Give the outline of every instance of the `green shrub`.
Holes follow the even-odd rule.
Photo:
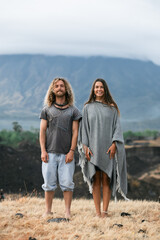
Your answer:
[[[146,131],[143,131],[139,132],[141,131],[136,132],[128,131],[123,133],[124,139],[125,140],[129,138],[130,139],[134,139],[145,138],[143,139],[150,137],[154,138],[155,140],[159,135],[160,133],[158,131],[154,130],[144,130]]]
[[[32,131],[24,131],[20,125],[19,126],[18,122],[13,122],[13,130],[4,130],[0,131],[0,144],[1,144],[13,147],[18,147],[19,144],[23,142],[23,143],[36,144],[37,144],[38,140],[39,132],[37,129],[33,129],[32,127]]]

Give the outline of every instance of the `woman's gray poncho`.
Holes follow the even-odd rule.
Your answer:
[[[116,190],[126,199],[127,187],[127,180],[126,161],[124,145],[123,136],[117,111],[115,107],[111,107],[105,104],[98,102],[94,102],[85,105],[83,109],[82,119],[79,130],[78,144],[79,154],[79,163],[82,169],[84,180],[88,183],[90,192],[91,194],[92,192],[93,176],[96,174],[95,165],[109,176],[113,196],[116,196]],[[115,141],[117,149],[114,159],[110,159],[107,152],[113,141]],[[93,154],[90,161],[86,159],[82,145],[89,147]]]

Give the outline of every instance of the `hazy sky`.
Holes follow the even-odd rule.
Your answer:
[[[150,60],[160,65],[160,0],[0,0],[0,54],[27,53],[38,53],[56,55],[75,55],[86,56],[97,55],[123,57]]]

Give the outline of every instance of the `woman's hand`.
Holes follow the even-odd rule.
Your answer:
[[[89,148],[87,146],[83,145],[84,150],[86,159],[89,161],[90,161],[90,157],[94,155],[93,154]]]
[[[108,154],[110,154],[110,159],[113,159],[115,157],[116,149],[116,145],[114,141],[108,150],[107,153]]]

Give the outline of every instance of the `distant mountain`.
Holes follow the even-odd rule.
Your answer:
[[[37,118],[42,107],[44,97],[49,85],[53,78],[59,76],[67,78],[70,82],[74,90],[76,99],[76,104],[81,110],[84,103],[88,98],[92,83],[98,77],[104,78],[108,83],[110,90],[120,109],[121,113],[122,121],[152,121],[157,122],[160,117],[160,66],[156,65],[151,62],[118,58],[96,57],[76,57],[56,56],[34,55],[0,55],[0,115],[1,119],[16,116],[20,118]]]

